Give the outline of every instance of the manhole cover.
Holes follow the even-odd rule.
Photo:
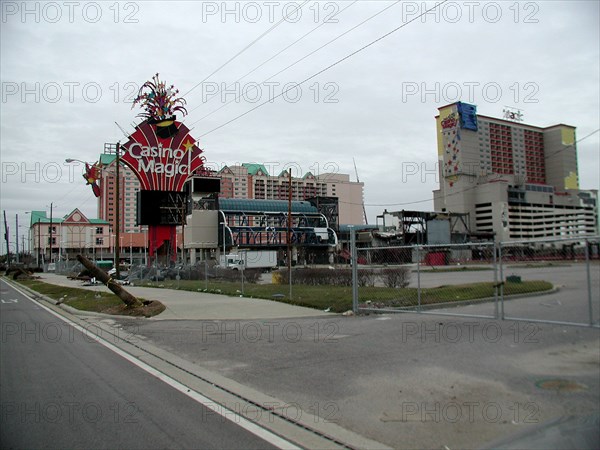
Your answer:
[[[589,389],[584,384],[578,383],[570,380],[558,379],[543,379],[545,380],[540,380],[535,383],[537,387],[543,389],[548,390],[552,390],[564,392],[572,392],[584,390]]]

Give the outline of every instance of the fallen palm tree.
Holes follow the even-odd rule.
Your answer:
[[[133,308],[142,307],[143,303],[117,283],[113,278],[82,255],[77,255],[77,260],[89,271],[91,275],[104,284],[125,303],[128,308]]]

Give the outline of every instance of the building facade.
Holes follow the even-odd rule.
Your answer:
[[[133,172],[126,165],[121,164],[119,172],[119,180],[117,181],[116,174],[116,153],[105,153],[100,155],[99,163],[102,169],[102,176],[100,183],[101,194],[98,198],[98,218],[110,222],[112,229],[116,229],[117,222],[116,211],[119,204],[119,231],[123,233],[139,233],[143,231],[140,226],[136,225],[136,211],[137,205],[136,194],[140,189],[140,185],[139,181]],[[116,185],[118,181],[119,185],[119,201],[117,201],[116,192]]]
[[[500,241],[553,238],[579,237],[598,234],[598,190],[581,190],[579,186],[575,126],[560,124],[544,128],[476,114],[475,106],[459,102],[439,108],[439,113],[436,117],[440,188],[433,191],[435,211],[468,214],[471,231],[484,234],[493,234],[495,239]]]
[[[79,209],[75,209],[63,217],[48,217],[46,211],[31,211],[30,240],[33,255],[39,263],[69,259],[74,259],[76,254],[81,254],[94,257],[108,254],[112,246],[110,224],[106,221],[99,219],[88,219]]]
[[[302,201],[317,197],[332,197],[337,198],[339,207],[338,216],[339,224],[364,224],[363,199],[364,183],[350,181],[350,176],[346,174],[330,173],[315,175],[308,171],[302,178],[291,177],[292,201]],[[270,175],[263,164],[244,163],[240,165],[227,166],[220,170],[216,175],[221,178],[221,198],[229,198],[265,200],[288,200],[289,192],[289,175],[287,171],[283,171],[277,175]]]

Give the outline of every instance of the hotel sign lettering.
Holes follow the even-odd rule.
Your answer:
[[[170,121],[169,125],[170,131],[165,134],[163,123],[152,123],[152,121],[146,121],[137,126],[135,132],[130,136],[129,141],[122,146],[124,150],[122,161],[129,166],[138,178],[141,184],[141,189],[148,190],[158,190],[181,191],[189,176],[204,166],[205,158],[201,155],[203,151],[195,144],[195,140],[189,133],[189,129],[182,123],[175,121]]]

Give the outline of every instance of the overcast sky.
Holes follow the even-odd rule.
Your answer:
[[[184,118],[213,169],[241,162],[260,162],[276,173],[293,164],[294,174],[336,172],[354,174],[353,157],[362,181],[370,224],[383,210],[432,209],[432,190],[438,186],[435,117],[440,106],[460,100],[478,105],[478,114],[500,117],[505,106],[522,109],[525,123],[544,127],[562,122],[577,127],[577,139],[593,134],[578,143],[580,188],[599,189],[599,131],[599,1],[445,2],[429,14],[418,16],[435,3],[382,1],[132,2],[2,2],[1,43],[1,208],[6,211],[12,243],[15,235],[15,213],[22,224],[29,224],[25,211],[49,209],[53,202],[55,216],[62,216],[79,207],[88,217],[97,217],[96,199],[81,177],[82,164],[64,164],[65,157],[95,162],[106,143],[126,140],[116,123],[130,133],[140,110],[130,106],[138,87],[157,73],[185,97],[189,114]],[[344,58],[397,28],[398,30],[349,57]],[[309,78],[302,86],[284,93],[284,89]],[[246,95],[236,101],[236,92]],[[269,102],[270,95],[280,96]]]

